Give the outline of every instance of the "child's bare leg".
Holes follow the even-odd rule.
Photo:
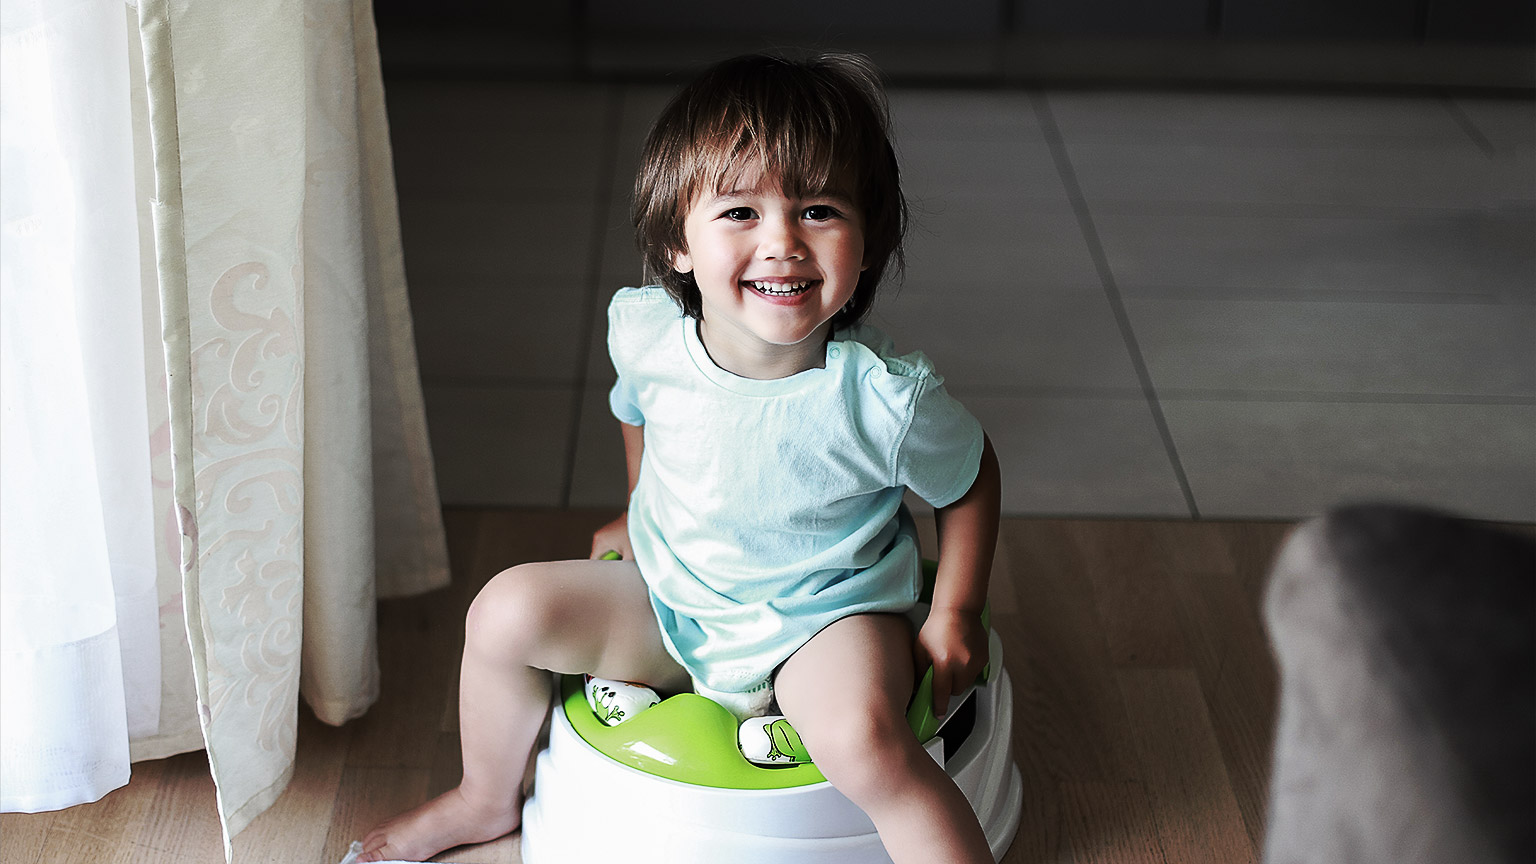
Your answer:
[[[912,636],[906,619],[893,615],[855,615],[826,627],[786,662],[778,674],[775,689],[780,704],[825,777],[870,817],[894,862],[993,862],[990,849],[972,808],[958,788],[921,747],[905,722],[905,709],[913,687]]]
[[[363,841],[368,861],[399,859],[421,860],[449,847],[495,839],[518,828],[521,816],[521,781],[549,703],[552,681],[549,672],[590,673],[609,678],[644,681],[658,687],[683,686],[689,678],[664,650],[643,581],[635,565],[624,561],[571,561],[522,565],[496,575],[477,596],[467,616],[465,649],[461,669],[460,714],[463,778],[458,787],[375,828]]]

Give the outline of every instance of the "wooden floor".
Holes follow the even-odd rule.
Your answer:
[[[1016,687],[1015,753],[1024,781],[1023,824],[1005,862],[1096,864],[1239,864],[1258,860],[1277,680],[1258,614],[1264,575],[1287,524],[1008,519],[1004,525],[992,588],[993,616]],[[366,717],[339,729],[322,726],[301,708],[296,775],[285,797],[235,840],[235,863],[334,864],[370,826],[455,784],[460,772],[454,703],[463,614],[480,583],[509,564],[583,554],[592,530],[612,514],[591,512],[453,510],[446,513],[456,584],[430,596],[382,603],[379,630],[385,695]],[[54,813],[0,816],[0,860],[7,864],[144,862],[213,864],[222,858],[213,789],[202,753],[137,764],[130,784],[96,803]],[[464,862],[519,862],[515,835],[490,844],[451,851],[437,860]]]

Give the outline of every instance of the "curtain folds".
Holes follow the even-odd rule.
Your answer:
[[[14,670],[54,674],[10,634],[14,595],[33,605],[90,607],[65,643],[72,657],[98,646],[88,682],[118,694],[102,711],[115,729],[98,737],[123,745],[103,757],[97,792],[52,806],[89,801],[126,779],[128,739],[136,759],[207,746],[227,842],[276,799],[291,776],[299,694],[323,721],[337,725],[362,713],[378,696],[374,600],[446,585],[447,560],[412,339],[372,10],[368,0],[253,0],[239,4],[141,0],[126,22],[121,2],[77,0],[66,4],[96,29],[91,65],[105,81],[74,136],[111,142],[111,160],[98,168],[68,149],[43,157],[75,191],[70,219],[12,212],[11,165],[6,165],[5,452],[5,725],[10,726]],[[14,45],[41,44],[56,77],[77,78],[80,59],[59,53],[58,2],[6,0],[6,78]],[[14,562],[12,535],[60,536],[45,529],[68,510],[64,525],[86,524],[65,555],[47,540]],[[19,242],[62,273],[47,284],[9,261]],[[58,246],[32,243],[31,218],[54,227],[75,267],[59,266]],[[5,808],[25,785],[11,769],[11,729],[6,729]],[[61,704],[25,711],[33,726],[47,725]],[[53,494],[61,476],[85,491],[67,501]],[[29,367],[10,362],[24,343],[38,346]],[[50,104],[68,103],[73,95],[45,85]],[[61,414],[50,428],[37,425],[43,413]],[[13,466],[44,465],[35,478]],[[40,189],[33,210],[52,206]],[[49,340],[27,338],[44,323]],[[53,509],[18,504],[58,500]]]

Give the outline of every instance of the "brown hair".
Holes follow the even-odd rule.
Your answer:
[[[701,317],[701,297],[692,273],[679,273],[672,267],[675,254],[686,252],[684,223],[694,200],[704,192],[730,188],[745,170],[761,170],[764,177],[776,179],[788,195],[802,198],[832,191],[849,197],[864,215],[864,269],[849,304],[832,318],[835,329],[854,325],[866,315],[888,262],[903,265],[902,241],[907,221],[907,206],[901,191],[886,102],[878,72],[868,60],[858,55],[827,54],[802,62],[766,55],[741,56],[712,66],[673,98],[650,129],[636,183],[632,215],[648,281],[658,280],[689,317]]]

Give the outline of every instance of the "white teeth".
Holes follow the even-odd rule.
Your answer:
[[[800,281],[802,282],[787,283],[751,282],[752,287],[762,293],[778,296],[791,296],[803,292],[809,285],[809,281]]]

